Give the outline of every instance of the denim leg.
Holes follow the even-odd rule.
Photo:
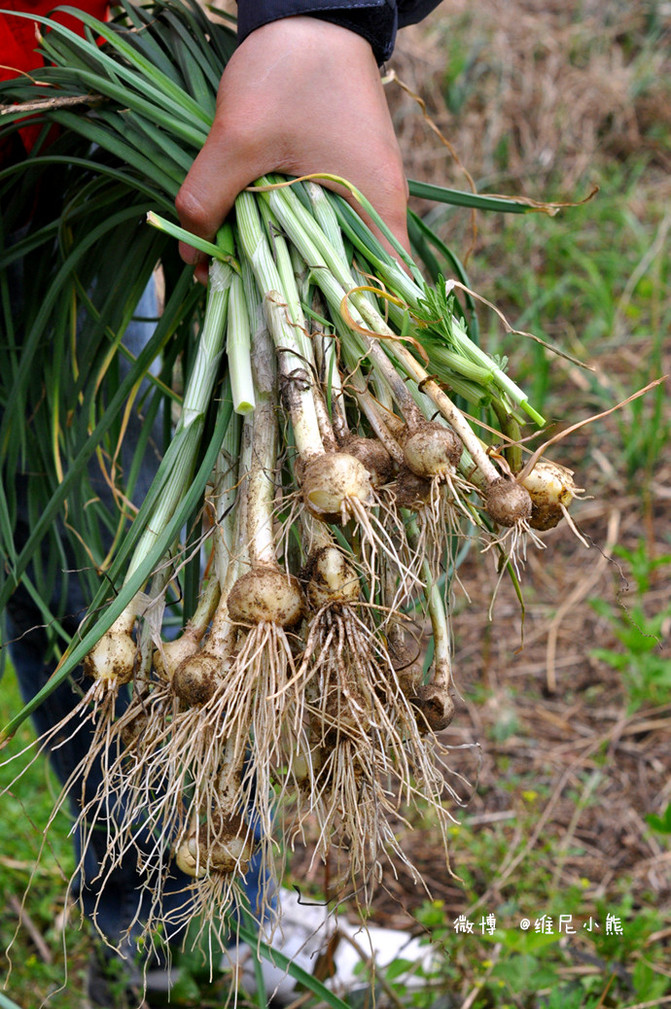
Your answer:
[[[81,867],[73,886],[73,892],[86,916],[95,920],[96,925],[113,945],[118,945],[124,936],[142,931],[140,924],[147,916],[147,876],[138,866],[138,850],[128,850],[118,864],[103,879],[99,879],[99,868],[104,862],[109,839],[104,824],[99,822],[92,832],[81,826],[74,832],[75,863]],[[69,782],[69,804],[74,819],[79,815],[83,781],[76,773],[90,755],[93,733],[91,721],[87,720],[76,730],[70,716],[90,684],[79,666],[69,679],[59,685],[33,713],[32,720],[38,737],[49,736],[47,755],[61,786]],[[45,661],[48,642],[41,615],[27,590],[21,584],[9,600],[6,612],[6,626],[9,652],[24,702],[28,702],[45,686],[53,671],[53,663]],[[82,589],[75,576],[68,579],[67,599],[57,601],[65,612],[61,622],[69,636],[74,636],[85,611]],[[164,912],[183,906],[190,879],[172,863],[170,885],[164,887]],[[104,772],[100,756],[91,761],[87,771],[84,801],[93,800],[102,782]],[[151,852],[151,836],[139,822],[134,840],[139,852]],[[117,714],[121,714],[128,702],[128,691],[122,688],[117,703]],[[17,539],[19,548],[27,536],[27,527],[19,525]],[[62,721],[64,725],[61,734],[52,732]],[[87,845],[82,859],[83,834]],[[123,795],[118,800],[123,808]]]
[[[74,840],[77,863],[81,865],[80,878],[74,882],[85,915],[95,917],[96,925],[115,946],[134,923],[146,920],[150,888],[145,874],[138,868],[136,850],[128,851],[117,866],[101,881],[98,875],[107,845],[107,833],[103,825],[91,832],[83,861],[81,831],[76,832]],[[23,586],[19,586],[9,602],[6,615],[10,656],[14,665],[23,699],[27,703],[45,685],[54,667],[45,661],[48,643],[40,612]],[[89,685],[78,668],[71,680],[56,688],[32,716],[37,735],[44,736],[69,716]],[[59,781],[65,785],[90,752],[93,730],[88,721],[73,736],[71,723],[65,727],[62,740],[57,736],[50,741],[48,756]],[[59,599],[57,609],[66,614],[61,621],[68,635],[74,635],[86,610],[86,602],[76,575],[69,575],[66,601]],[[172,863],[169,882],[163,886],[163,913],[169,919],[172,912],[184,910],[189,878]],[[260,856],[255,856],[250,864],[245,887],[250,907],[256,908],[267,880],[261,873]],[[139,353],[154,330],[151,322],[135,321],[128,329],[123,341],[134,354]],[[150,284],[138,305],[137,314],[151,319],[157,312],[155,289]],[[95,759],[87,775],[86,797],[93,797],[102,781],[101,759]],[[139,476],[135,500],[140,501],[147,491],[156,469],[150,461]],[[136,841],[138,849],[150,851],[151,838],[139,823]],[[126,440],[127,451],[132,452],[133,430],[138,431],[142,419],[133,416]],[[74,781],[70,798],[75,816],[78,811],[74,802],[81,794],[81,783]],[[29,530],[21,524],[17,531],[17,549],[25,543]],[[117,705],[120,714],[129,699],[124,690]],[[142,931],[139,923],[131,931],[131,936]],[[101,485],[100,492],[107,495],[107,488]],[[66,556],[67,541],[63,530]]]

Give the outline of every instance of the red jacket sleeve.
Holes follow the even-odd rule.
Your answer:
[[[8,79],[33,70],[43,64],[40,58],[35,52],[37,44],[35,27],[36,23],[24,17],[16,17],[10,14],[0,13],[0,79]],[[49,15],[59,0],[2,0],[1,6],[6,9],[41,16]],[[102,20],[106,20],[108,9],[107,0],[74,0],[72,5]],[[54,18],[81,34],[81,24],[77,19],[59,12]]]
[[[38,44],[36,29],[40,27],[39,23],[26,18],[0,12],[0,80],[6,80],[39,70],[42,60],[35,50]],[[0,0],[0,5],[5,9],[40,16],[50,15],[59,0]],[[72,0],[70,5],[103,20],[108,16],[108,0]],[[30,151],[40,132],[40,127],[28,124],[19,131],[24,148]],[[79,34],[83,34],[82,23],[76,18],[58,11],[53,17]],[[3,142],[0,146],[0,166],[13,159],[12,147]]]

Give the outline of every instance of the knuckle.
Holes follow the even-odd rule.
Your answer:
[[[179,219],[183,226],[197,234],[206,233],[208,229],[210,216],[207,205],[187,180],[179,190],[175,200],[175,205]]]

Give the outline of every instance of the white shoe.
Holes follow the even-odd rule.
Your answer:
[[[335,994],[342,995],[356,988],[367,987],[372,978],[371,970],[361,970],[361,964],[374,962],[376,972],[381,973],[398,957],[410,961],[417,968],[409,968],[406,976],[397,978],[408,986],[424,984],[421,975],[433,967],[434,951],[406,932],[369,925],[352,924],[330,912],[327,907],[301,903],[297,893],[283,889],[278,892],[279,919],[271,934],[263,939],[308,973],[313,974],[321,955],[328,953],[334,974],[323,982]],[[261,969],[268,996],[276,999],[279,1003],[292,1001],[296,996],[296,980],[284,969],[275,966],[266,959],[261,959]],[[222,966],[236,967],[240,986],[251,995],[256,991],[254,968],[255,952],[243,943],[227,951]]]

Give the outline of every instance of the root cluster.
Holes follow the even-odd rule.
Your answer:
[[[354,893],[364,906],[384,871],[408,860],[394,826],[414,812],[434,817],[446,841],[457,797],[450,784],[448,751],[439,738],[455,712],[450,613],[460,554],[470,541],[499,554],[499,566],[522,570],[527,543],[544,545],[537,533],[565,514],[576,489],[557,468],[549,470],[552,486],[545,486],[541,469],[518,480],[498,445],[487,445],[424,365],[423,354],[410,352],[367,288],[358,288],[355,266],[294,221],[303,211],[284,198],[246,193],[238,199],[236,251],[246,304],[248,367],[254,387],[235,394],[245,408],[232,412],[202,508],[199,602],[176,638],[167,639],[155,615],[146,620],[138,598],[99,641],[85,663],[93,684],[75,711],[45,742],[92,722],[92,747],[60,797],[75,791],[83,845],[104,831],[96,879],[102,889],[125,859],[134,857],[145,878],[148,912],[131,927],[151,944],[157,931],[176,936],[197,920],[196,939],[205,931],[224,944],[228,913],[244,896],[246,878],[262,866],[260,905],[251,911],[263,921],[286,847],[315,836],[314,859],[328,861],[335,851],[342,871],[335,897]],[[399,286],[395,300],[406,307],[402,330],[413,320],[416,346],[438,311],[452,312],[452,302],[427,294],[392,263],[386,267]],[[165,570],[179,574],[179,553],[175,551],[149,599],[156,605],[167,592]],[[227,298],[226,275],[217,263],[215,301],[220,316]],[[326,235],[332,205],[308,188]],[[496,402],[496,417],[514,415],[506,383]],[[226,402],[233,384],[227,379],[210,394]],[[452,315],[440,322],[443,339],[460,321]],[[493,367],[487,378],[487,395],[502,375]],[[104,773],[94,788],[91,770],[100,764]],[[486,370],[483,353],[477,349],[477,374]],[[197,401],[189,386],[183,402]]]

